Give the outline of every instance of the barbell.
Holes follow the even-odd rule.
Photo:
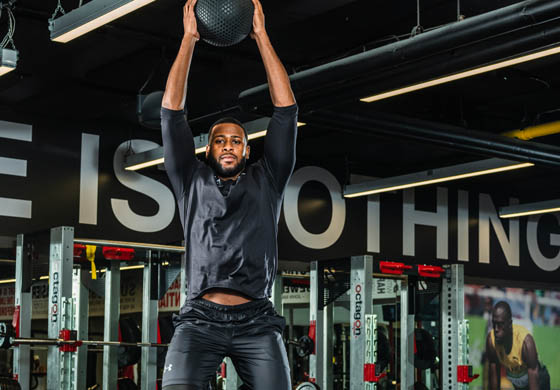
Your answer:
[[[51,345],[58,346],[63,352],[75,352],[76,348],[84,345],[99,346],[132,347],[168,347],[168,344],[155,343],[137,342],[110,341],[92,340],[77,340],[76,331],[64,329],[60,331],[59,338],[55,339],[29,338],[16,338],[14,330],[10,323],[0,322],[0,349],[8,349],[15,345]]]
[[[76,336],[76,331],[64,329],[60,331],[59,338],[22,338],[15,337],[15,331],[10,323],[0,322],[0,349],[9,349],[15,345],[48,345],[58,346],[63,352],[75,352],[77,348],[83,345],[94,346],[136,347],[162,347],[166,348],[170,344],[160,343],[132,342],[116,341],[88,340],[78,340]],[[286,344],[295,346],[297,355],[303,358],[314,352],[314,342],[309,336],[305,335],[296,341],[287,339]]]

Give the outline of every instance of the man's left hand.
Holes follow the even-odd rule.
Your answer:
[[[255,39],[259,36],[266,34],[265,23],[265,17],[263,11],[262,6],[259,0],[252,0],[254,7],[253,26],[252,30],[250,34],[251,38]]]

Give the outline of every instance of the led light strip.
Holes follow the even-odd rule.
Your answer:
[[[521,163],[507,160],[497,159],[484,160],[426,171],[406,175],[371,181],[354,185],[346,186],[344,192],[344,197],[350,198],[369,195],[386,192],[449,181],[506,171],[535,166],[531,163]]]
[[[560,199],[556,199],[547,201],[523,204],[509,206],[503,207],[499,209],[499,218],[512,218],[516,217],[533,215],[538,214],[551,213],[560,211]]]
[[[549,56],[560,53],[560,46],[529,54],[515,58],[484,66],[427,81],[401,88],[377,94],[360,99],[360,101],[368,103],[411,92],[461,79],[477,75],[499,69],[511,66]]]
[[[69,12],[51,21],[50,25],[51,33],[51,40],[62,43],[66,43],[104,25],[155,1],[156,0],[93,0],[88,3]]]

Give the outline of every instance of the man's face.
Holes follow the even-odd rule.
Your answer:
[[[250,148],[246,143],[244,131],[241,127],[233,123],[220,123],[211,130],[211,138],[206,149],[206,157],[210,165],[214,170],[218,177],[223,178],[234,178],[244,169],[246,160],[249,158]]]
[[[511,336],[512,332],[512,323],[511,318],[508,318],[507,312],[499,307],[493,310],[492,318],[492,322],[496,343],[500,344],[504,344],[507,339]]]

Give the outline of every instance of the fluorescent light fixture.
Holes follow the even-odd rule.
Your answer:
[[[51,32],[51,40],[58,42],[65,43],[136,10],[156,0],[91,0],[91,1],[53,20],[49,21],[49,28]]]
[[[560,46],[536,52],[507,60],[483,66],[446,76],[427,81],[401,88],[381,93],[360,99],[363,102],[367,102],[368,103],[411,92],[422,89],[461,79],[477,75],[499,69],[511,66],[549,56],[560,53]]]
[[[535,165],[531,163],[523,163],[502,159],[494,158],[447,167],[394,177],[375,180],[357,184],[346,186],[344,190],[344,197],[350,198],[386,192],[449,181],[523,168]]]
[[[6,279],[4,280],[0,280],[0,284],[15,283],[16,279]]]
[[[125,157],[125,169],[132,171],[138,170],[143,168],[164,163],[163,151],[163,147],[159,147],[142,153],[134,154]],[[248,134],[248,139],[251,140],[265,136],[267,132],[266,128],[270,119],[271,118],[265,117],[256,120],[244,123],[246,129]],[[208,134],[204,133],[199,136],[194,137],[195,145],[195,154],[205,153],[208,142]],[[307,125],[303,122],[298,122],[297,125],[299,127]]]
[[[503,207],[499,209],[499,218],[511,218],[530,215],[548,213],[556,212],[560,211],[560,199],[555,199],[553,200],[531,203],[522,204]]]
[[[17,64],[18,56],[18,51],[11,49],[3,48],[0,52],[0,76],[4,75],[12,71],[16,68]]]

